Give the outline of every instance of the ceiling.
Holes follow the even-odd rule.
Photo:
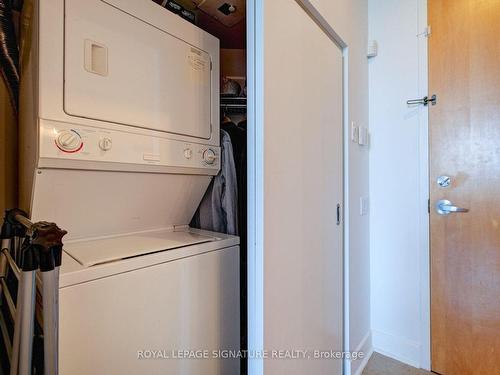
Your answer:
[[[221,48],[238,49],[242,49],[246,48],[246,0],[174,0],[186,9],[193,11],[196,15],[196,23],[199,27],[220,39]],[[229,6],[234,6],[234,12],[227,12]],[[162,0],[152,0],[161,5]]]

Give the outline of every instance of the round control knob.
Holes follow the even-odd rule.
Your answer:
[[[204,151],[203,155],[203,159],[205,162],[206,163],[210,165],[215,163],[217,157],[215,151],[211,149],[208,149]]]
[[[99,148],[103,151],[107,151],[111,149],[112,147],[112,141],[110,138],[106,137],[102,138],[101,138],[99,142]]]
[[[73,130],[63,130],[59,132],[56,138],[56,144],[59,149],[65,152],[77,152],[82,148],[83,144],[82,140],[79,134]]]
[[[191,159],[193,152],[191,149],[187,148],[184,151],[184,157],[187,159]]]

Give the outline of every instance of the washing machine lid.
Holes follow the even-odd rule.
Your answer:
[[[179,231],[162,230],[100,239],[70,242],[65,244],[64,251],[68,254],[84,267],[91,267],[97,265],[135,257],[162,251],[185,247],[192,245],[210,242],[219,240],[219,238],[192,232],[188,230],[183,229]]]
[[[236,251],[240,242],[239,237],[197,229],[185,227],[175,227],[176,232],[182,231],[210,238],[216,238],[217,240],[166,250],[168,251],[159,251],[141,256],[135,256],[130,258],[96,265],[89,267],[84,266],[65,251],[63,252],[59,283],[60,288],[72,287],[86,283],[95,281],[141,269],[152,267],[169,262],[179,261],[183,259],[201,255],[230,248]],[[65,241],[65,249],[70,247],[75,241]],[[162,232],[171,232],[175,230],[171,228]],[[130,235],[139,235],[136,233],[130,233]]]

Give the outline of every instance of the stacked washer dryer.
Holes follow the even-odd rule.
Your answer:
[[[239,241],[237,237],[191,229],[188,224],[212,178],[220,170],[219,119],[219,43],[217,39],[148,0],[25,0],[22,22],[21,54],[22,66],[21,99],[21,204],[34,220],[52,220],[67,230],[60,281],[60,311],[59,368],[62,375],[98,374],[239,374],[239,360],[221,359],[218,350],[237,350],[239,346]],[[188,350],[209,350],[192,358],[184,358]]]

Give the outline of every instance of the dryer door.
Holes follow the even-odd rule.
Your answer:
[[[216,39],[156,5],[150,9],[151,20],[140,18],[100,0],[65,0],[65,62],[64,109],[69,115],[117,123],[204,139],[211,139],[212,85],[219,83],[211,78],[211,56],[207,51],[218,46]],[[185,33],[198,36],[199,45],[195,46],[186,42],[180,34]],[[176,35],[172,35],[160,23],[176,30]],[[145,2],[146,8],[150,2]]]

